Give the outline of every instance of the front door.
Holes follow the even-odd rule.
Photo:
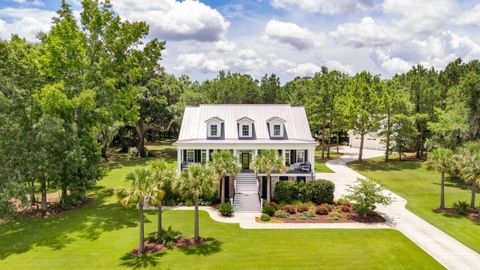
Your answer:
[[[250,154],[248,153],[242,153],[241,155],[241,159],[242,169],[249,169],[250,167]]]

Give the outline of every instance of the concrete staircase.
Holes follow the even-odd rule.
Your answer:
[[[240,173],[235,176],[236,184],[235,188],[234,209],[235,212],[261,212],[261,207],[259,198],[258,194],[258,190],[257,179],[255,173]]]

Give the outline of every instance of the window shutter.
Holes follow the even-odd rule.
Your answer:
[[[304,161],[308,161],[308,150],[305,150],[304,153]]]
[[[187,150],[183,150],[183,157],[182,161],[185,162],[186,162],[187,158]]]
[[[201,150],[195,150],[195,163],[200,163],[201,155]]]
[[[290,156],[291,162],[289,163],[293,164],[296,163],[296,150],[291,150],[290,152]]]

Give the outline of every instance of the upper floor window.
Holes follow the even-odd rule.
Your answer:
[[[207,130],[207,139],[210,138],[218,138],[222,137],[222,128],[224,121],[221,119],[217,117],[212,117],[205,121],[206,122]]]
[[[210,125],[210,136],[215,137],[219,136],[218,135],[218,125],[214,124],[212,125]]]
[[[255,136],[254,131],[254,122],[251,118],[245,117],[243,117],[237,120],[238,133],[238,136],[241,138],[245,138],[247,139],[252,138]]]
[[[281,136],[281,125],[277,124],[276,123],[273,127],[273,135],[276,136]]]
[[[267,124],[269,127],[269,133],[271,137],[275,137],[280,138],[285,137],[284,130],[284,126],[286,122],[286,121],[278,117],[272,117],[267,120]]]
[[[242,130],[241,132],[243,133],[241,133],[243,137],[249,137],[250,135],[250,129],[249,125],[242,125]]]

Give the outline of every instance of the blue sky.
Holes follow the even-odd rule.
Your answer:
[[[168,41],[162,62],[168,72],[179,75],[186,74],[196,81],[214,77],[220,69],[248,73],[258,78],[267,73],[277,73],[284,82],[298,76],[311,75],[324,66],[351,74],[363,70],[368,70],[385,78],[406,70],[419,63],[441,69],[450,61],[458,57],[468,60],[480,58],[480,3],[476,1],[435,0],[273,0],[232,1],[226,0],[216,1],[135,0],[112,0],[114,8],[122,17],[131,20],[145,20],[151,25],[150,37]],[[49,30],[52,15],[59,5],[59,1],[45,0],[0,0],[0,38],[7,40],[12,33],[17,33],[30,40],[36,40],[35,33]],[[80,0],[70,1],[76,11],[80,10]]]

